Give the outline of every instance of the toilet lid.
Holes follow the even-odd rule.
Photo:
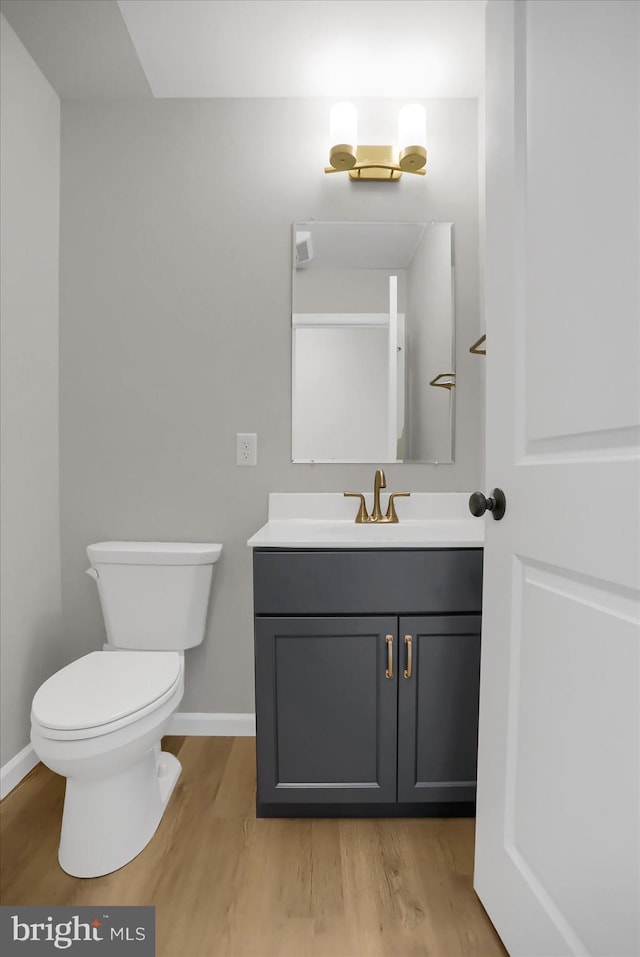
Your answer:
[[[33,697],[32,716],[43,727],[68,731],[93,728],[122,719],[146,707],[165,695],[179,680],[181,672],[180,656],[175,652],[107,652],[91,652],[66,666],[45,681]]]

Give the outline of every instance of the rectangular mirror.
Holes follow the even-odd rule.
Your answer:
[[[375,463],[407,462],[452,463],[455,379],[452,223],[364,223],[311,221],[293,224],[292,341],[292,458],[294,462]]]

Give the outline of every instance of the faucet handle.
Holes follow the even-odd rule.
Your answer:
[[[363,523],[367,523],[371,521],[367,510],[364,493],[348,492],[343,493],[345,497],[356,497],[360,499],[360,505],[355,520],[355,522],[359,524]]]
[[[409,497],[411,493],[409,492],[397,492],[390,494],[387,511],[385,517],[385,522],[392,523],[398,523],[399,521],[395,507],[394,499],[398,497]]]

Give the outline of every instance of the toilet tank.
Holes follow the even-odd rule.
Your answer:
[[[87,546],[87,552],[91,568],[87,571],[96,581],[109,644],[119,648],[141,650],[183,650],[200,644],[204,639],[207,610],[215,566],[222,551],[221,544],[147,542],[105,542]]]

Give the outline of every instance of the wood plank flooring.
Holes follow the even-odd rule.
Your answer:
[[[474,821],[466,819],[259,819],[255,817],[255,743],[253,738],[167,737],[162,747],[178,755],[184,770],[157,833],[144,851],[127,866],[103,878],[77,879],[64,874],[56,860],[65,780],[39,765],[0,806],[0,901],[4,904],[119,905],[143,904],[156,906],[157,957],[492,957],[507,954],[472,889]]]

